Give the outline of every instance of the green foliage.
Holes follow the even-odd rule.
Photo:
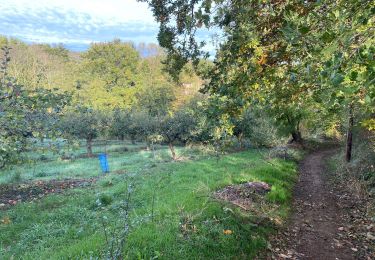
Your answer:
[[[244,143],[247,139],[250,143],[250,146],[258,147],[263,146],[270,147],[275,146],[280,143],[280,139],[278,135],[278,129],[274,126],[274,122],[272,122],[270,117],[266,114],[261,112],[258,108],[254,107],[252,108],[247,108],[237,117],[232,119],[233,129],[233,135],[237,137],[240,145],[240,148],[244,148]]]
[[[164,137],[167,142],[176,142],[174,141],[186,142],[189,140],[192,130],[195,126],[195,122],[194,117],[190,112],[183,109],[181,109],[170,115],[165,116],[161,121],[160,132]]]
[[[108,43],[103,43],[93,44],[89,50],[82,55],[84,70],[91,76],[96,76],[105,82],[105,87],[108,91],[115,87],[122,88],[128,88],[136,86],[136,76],[138,73],[137,67],[139,63],[140,58],[138,53],[130,43],[123,43],[119,40],[115,40]]]
[[[7,47],[3,47],[4,55],[1,66],[0,83],[0,142],[1,146],[0,157],[0,166],[1,168],[17,161],[20,157],[21,152],[24,152],[28,144],[28,137],[45,138],[50,138],[56,135],[54,127],[63,108],[69,101],[69,96],[65,93],[59,94],[53,91],[39,88],[33,90],[29,90],[17,82],[17,79],[13,78],[8,75],[8,65],[10,61],[9,53],[10,49]]]
[[[206,43],[198,36],[201,28],[218,29],[222,32],[219,39],[220,45],[212,65],[202,71],[207,80],[204,91],[213,95],[217,95],[225,99],[224,110],[231,115],[238,115],[248,104],[260,106],[275,119],[281,132],[292,136],[293,141],[301,141],[301,126],[310,126],[319,121],[318,113],[331,115],[335,119],[352,104],[359,113],[362,125],[373,130],[374,96],[374,4],[370,1],[315,1],[305,2],[296,0],[280,2],[265,1],[237,1],[229,3],[224,0],[202,0],[186,2],[180,1],[158,1],[140,0],[149,3],[160,26],[159,37],[159,44],[167,50],[168,57],[166,61],[174,78],[188,61],[198,65],[205,54],[201,46]],[[327,121],[328,127],[338,123]],[[340,118],[340,124],[347,120]]]
[[[96,113],[93,109],[85,107],[78,107],[76,111],[67,113],[59,122],[59,129],[66,137],[70,138],[72,137],[78,139],[82,139],[86,140],[87,144],[87,155],[92,157],[92,144],[93,140],[97,137],[99,132],[98,117]]]
[[[113,113],[112,119],[112,123],[110,127],[110,135],[117,138],[121,140],[124,140],[130,123],[130,118],[129,111],[125,110],[115,109]]]
[[[160,124],[157,130],[158,133],[163,137],[164,141],[168,143],[173,159],[176,159],[175,151],[173,146],[176,142],[185,143],[190,140],[193,132],[196,126],[196,121],[193,114],[189,111],[182,108],[174,113],[165,116],[161,119]]]
[[[167,114],[171,107],[172,103],[175,99],[174,90],[170,84],[166,86],[151,86],[147,88],[142,89],[141,91],[136,94],[138,101],[137,105],[145,111],[151,116],[155,117],[156,116],[161,116]]]
[[[140,57],[138,52],[131,43],[124,43],[119,40],[115,40],[111,42],[92,44],[90,48],[85,52],[81,54],[82,61],[78,65],[79,77],[76,78],[77,96],[77,102],[83,102],[87,105],[99,110],[104,110],[113,109],[117,107],[128,107],[135,102],[135,94],[142,86],[140,74]]]
[[[98,196],[97,203],[100,206],[106,206],[110,205],[113,201],[113,197],[109,194],[103,193]]]
[[[374,60],[375,50],[374,45],[375,41],[374,36],[374,4],[369,1],[340,1],[337,3],[331,2],[328,6],[328,11],[321,18],[324,22],[324,26],[312,25],[312,32],[308,35],[310,39],[314,40],[315,46],[312,58],[306,60],[307,66],[311,67],[311,72],[320,76],[308,79],[314,82],[318,82],[319,86],[314,89],[317,99],[327,105],[331,111],[336,111],[339,113],[343,111],[347,112],[351,105],[360,114],[358,121],[363,121],[365,126],[370,128],[372,124],[365,124],[370,121],[374,112],[375,102],[375,67]],[[317,6],[313,14],[320,13],[323,6]],[[324,39],[320,42],[316,39]]]
[[[61,121],[61,130],[65,133],[73,136],[80,139],[94,139],[98,134],[98,121],[96,116],[95,111],[90,108],[84,107],[79,107],[76,112],[72,112],[67,114]]]
[[[49,45],[43,45],[45,51],[49,54],[53,56],[57,56],[62,58],[63,60],[67,61],[70,59],[69,54],[69,50],[65,48],[62,44],[60,44],[54,47],[53,47]]]

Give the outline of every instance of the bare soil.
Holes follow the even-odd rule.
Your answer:
[[[54,193],[60,193],[67,189],[83,187],[89,186],[96,181],[96,178],[92,178],[88,179],[73,179],[59,180],[43,181],[39,181],[24,183],[5,185],[0,185],[0,210],[6,209],[19,203],[25,201],[29,201],[39,199],[49,194]]]
[[[241,184],[228,186],[214,193],[214,198],[231,203],[232,204],[239,207],[244,210],[249,211],[253,206],[259,205],[259,201],[264,201],[264,195],[270,191],[271,191],[271,187],[269,184],[262,182],[248,182]]]
[[[343,197],[345,187],[339,187],[332,184],[331,177],[327,170],[325,163],[325,159],[335,153],[336,150],[316,151],[308,156],[300,163],[300,176],[294,192],[293,212],[289,224],[285,230],[280,231],[278,235],[271,239],[270,249],[271,253],[267,258],[274,259],[303,259],[328,260],[375,259],[375,256],[368,245],[373,242],[364,239],[360,231],[361,228],[356,227],[355,222],[361,222],[363,228],[365,221],[362,221],[363,214],[361,214],[361,202],[347,194]],[[367,225],[367,231],[371,232],[373,226]]]

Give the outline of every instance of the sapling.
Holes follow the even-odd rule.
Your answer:
[[[112,260],[117,259],[124,259],[123,250],[127,242],[127,239],[131,229],[131,223],[130,218],[131,206],[132,194],[134,190],[133,184],[131,182],[127,188],[126,198],[122,202],[119,208],[120,209],[120,213],[118,218],[114,218],[118,221],[115,221],[114,225],[111,225],[108,217],[104,215],[100,217],[101,226],[102,226],[105,239],[105,248],[102,253],[103,258]],[[100,198],[96,202],[98,206],[104,208],[102,204]]]

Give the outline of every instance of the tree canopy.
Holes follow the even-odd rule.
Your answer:
[[[140,0],[149,3],[160,26],[158,37],[160,45],[167,49],[169,68],[173,67],[172,73],[176,73],[190,60],[196,65],[203,58],[207,56],[202,47],[207,43],[199,39],[199,31],[205,29],[219,29],[219,45],[211,68],[206,71],[205,77],[207,83],[202,91],[229,98],[227,110],[228,114],[237,114],[249,104],[260,105],[277,120],[279,126],[292,136],[295,141],[301,140],[300,123],[314,117],[315,112],[326,113],[331,112],[338,113],[352,104],[363,113],[361,123],[372,129],[374,106],[374,2],[354,0],[348,1],[339,0],[321,1],[255,1],[200,0],[190,1]]]

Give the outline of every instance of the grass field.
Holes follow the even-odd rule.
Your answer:
[[[267,237],[273,230],[273,225],[283,220],[288,213],[292,187],[296,178],[296,163],[275,159],[266,163],[260,153],[252,150],[224,155],[218,160],[214,157],[197,149],[179,148],[178,153],[184,160],[176,162],[170,161],[168,150],[160,146],[155,157],[152,152],[139,149],[128,149],[127,153],[115,145],[109,150],[110,175],[101,176],[93,186],[66,190],[59,194],[52,194],[30,202],[22,202],[6,210],[0,210],[0,220],[8,219],[0,223],[0,259],[85,259],[102,257],[101,253],[106,250],[104,226],[108,232],[119,225],[123,225],[119,210],[130,193],[130,231],[124,247],[124,255],[129,259],[248,259],[267,246]],[[31,165],[20,165],[0,175],[0,183],[7,183],[13,180],[16,173],[22,181],[74,178],[84,178],[100,176],[99,164],[97,158],[81,158],[71,161],[61,161],[57,157],[47,161],[39,161]],[[213,199],[211,195],[214,191],[231,184],[241,183],[247,181],[263,181],[272,185],[272,190],[254,211],[244,212],[238,208]]]

